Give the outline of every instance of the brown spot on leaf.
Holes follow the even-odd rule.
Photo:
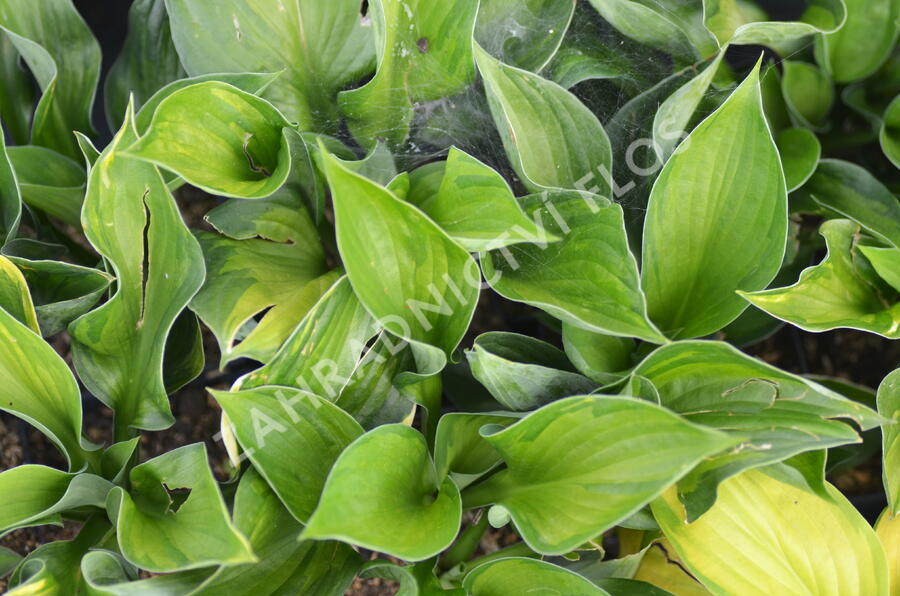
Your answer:
[[[429,48],[429,42],[428,38],[423,37],[417,41],[417,45],[420,53],[427,53]]]

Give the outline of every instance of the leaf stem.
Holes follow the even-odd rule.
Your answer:
[[[466,561],[474,554],[478,547],[482,538],[488,527],[488,516],[483,511],[478,520],[464,530],[456,542],[441,558],[438,564],[440,569],[446,570]]]
[[[122,416],[117,413],[114,419],[114,425],[113,442],[116,443],[132,439],[139,434],[135,429],[131,428],[129,420],[124,416]]]
[[[499,472],[476,484],[467,487],[461,492],[463,509],[467,510],[496,503],[500,497],[504,494],[504,480],[507,475],[504,469]]]

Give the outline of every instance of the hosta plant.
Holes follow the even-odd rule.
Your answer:
[[[34,458],[0,473],[0,535],[16,536],[34,526],[62,525],[66,533],[31,550],[0,547],[0,570],[10,594],[159,595],[338,595],[374,577],[405,595],[722,595],[785,594],[886,596],[900,591],[900,377],[893,340],[900,339],[900,53],[898,0],[813,0],[789,3],[716,0],[133,0],[123,47],[101,52],[104,27],[91,28],[72,0],[0,0],[0,119],[0,409],[42,435],[61,455]],[[822,368],[758,358],[771,334],[811,343],[836,328],[868,333],[870,351],[854,358],[860,368],[873,353],[892,354],[870,390],[852,369],[841,379],[809,374]],[[219,424],[200,442],[149,443],[173,426],[184,387],[205,386]],[[884,495],[873,500],[883,512],[874,527],[831,482],[843,469],[881,469]]]

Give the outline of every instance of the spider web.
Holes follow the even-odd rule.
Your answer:
[[[688,63],[629,39],[610,26],[586,0],[578,0],[574,17],[561,46],[575,48],[590,54],[605,54],[626,65],[623,75],[604,78],[587,78],[568,89],[598,117],[610,139],[613,150],[613,172],[616,188],[612,197],[625,208],[628,219],[639,226],[645,210],[650,189],[660,166],[650,143],[654,116],[663,101],[702,70],[711,58]],[[456,146],[495,168],[508,180],[519,195],[527,192],[510,163],[489,108],[483,84],[480,78],[472,86],[453,96],[434,101],[416,104],[410,135],[403,146],[393,148],[399,170],[407,170],[444,158],[449,147]],[[713,83],[697,110],[688,130],[714,110],[732,90],[732,86]],[[726,58],[738,76],[752,65],[765,49],[757,46],[731,47]],[[497,30],[497,34],[523,38],[528,32],[517,22]],[[783,7],[775,17],[796,19],[796,7]],[[552,62],[536,74],[553,79]],[[794,53],[808,52],[813,42],[809,41]]]
[[[575,13],[561,46],[575,48],[586,53],[612,56],[627,66],[619,76],[603,78],[587,78],[568,89],[596,115],[606,130],[613,147],[613,172],[623,171],[622,185],[628,183],[623,166],[624,152],[620,148],[648,135],[657,106],[673,91],[696,74],[696,70],[689,68],[679,75],[672,57],[631,40],[612,28],[586,0],[579,0]],[[415,105],[410,135],[404,145],[392,148],[399,170],[407,170],[445,158],[449,147],[456,146],[498,170],[511,183],[518,196],[527,192],[510,163],[490,111],[483,84],[479,77],[474,84],[454,96]],[[641,211],[646,203],[641,182],[634,191],[615,198],[626,207]],[[527,33],[520,25],[513,23],[496,33],[521,38]],[[536,73],[552,80],[553,61]],[[650,158],[636,154],[633,160],[642,164]],[[352,139],[344,127],[345,141]],[[649,97],[647,90],[655,91]]]

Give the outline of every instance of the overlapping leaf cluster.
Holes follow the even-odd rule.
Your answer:
[[[355,576],[399,580],[402,594],[796,594],[886,595],[900,590],[900,430],[900,371],[889,374],[875,393],[836,380],[807,378],[775,368],[740,351],[787,323],[809,332],[851,328],[900,339],[900,205],[894,193],[900,157],[899,3],[895,0],[811,0],[796,20],[772,21],[760,5],[736,0],[370,0],[363,9],[359,0],[134,0],[126,43],[104,85],[105,108],[113,139],[95,148],[91,114],[100,73],[100,48],[69,0],[0,0],[0,115],[11,143],[0,148],[0,408],[30,423],[60,449],[68,469],[26,464],[0,473],[0,532],[67,520],[81,525],[75,539],[45,544],[25,557],[0,549],[11,594],[342,594]],[[223,366],[244,357],[258,363],[229,389],[210,391],[222,410],[222,438],[232,459],[228,482],[215,479],[203,444],[188,445],[148,460],[139,449],[140,435],[173,425],[170,396],[204,370],[203,328],[216,337]],[[888,507],[875,532],[825,477],[828,470],[873,456],[871,434],[881,428]],[[113,433],[103,445],[86,440],[82,417],[82,387],[114,412]],[[188,228],[173,194],[187,185],[219,198],[201,230]],[[513,302],[561,339],[561,347],[492,323]],[[480,557],[478,543],[488,527],[509,524],[522,542]],[[71,358],[62,358],[49,341],[63,332],[71,341]],[[618,536],[618,559],[605,556],[603,538]],[[740,60],[747,46],[765,52],[758,62]],[[403,561],[364,558],[364,549]]]

